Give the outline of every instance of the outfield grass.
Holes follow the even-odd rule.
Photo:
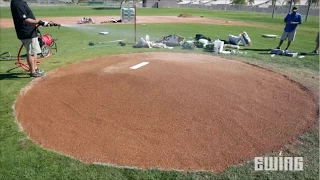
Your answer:
[[[181,13],[186,13],[198,17],[203,16],[207,18],[223,19],[244,21],[250,23],[262,24],[271,27],[279,27],[283,28],[283,19],[285,16],[285,14],[275,14],[273,19],[271,18],[271,14],[263,13],[245,12],[223,11],[212,10],[202,9],[181,9],[171,8],[165,9],[143,8],[139,8],[137,11],[137,15],[140,16],[164,15],[165,16],[177,16]],[[37,18],[46,17],[71,16],[116,16],[120,16],[120,9],[106,9],[102,7],[96,6],[80,6],[68,5],[66,6],[33,6],[32,9]],[[302,31],[317,32],[319,27],[319,16],[309,16],[308,21],[303,23],[299,28]],[[11,13],[9,7],[0,7],[0,18],[11,18]],[[303,19],[304,21],[304,14]]]
[[[301,172],[254,172],[252,160],[230,168],[219,174],[204,172],[195,172],[185,173],[174,171],[144,170],[137,170],[102,166],[82,163],[73,159],[42,148],[37,146],[28,139],[15,122],[12,107],[19,90],[30,82],[27,74],[21,69],[16,67],[13,60],[0,60],[0,121],[0,179],[99,179],[240,179],[318,179],[319,169],[319,135],[317,125],[308,132],[299,137],[299,143],[292,144],[284,146],[282,150],[286,156],[303,156],[305,160],[305,170]],[[247,50],[248,55],[226,56],[228,58],[253,63],[284,74],[315,91],[318,91],[319,56],[306,55],[304,59],[277,56],[273,58],[264,51],[252,51],[259,49],[268,49],[276,47],[279,39],[263,39],[260,34],[267,33],[277,34],[281,33],[280,24],[281,18],[279,16],[279,29],[273,28],[237,27],[202,24],[155,24],[137,25],[138,37],[150,35],[152,40],[165,35],[177,33],[189,39],[194,37],[196,33],[201,33],[214,39],[226,39],[229,34],[238,34],[243,30],[247,31],[253,42],[252,50]],[[47,71],[85,59],[115,54],[151,51],[164,51],[160,49],[135,49],[129,46],[121,47],[115,43],[91,47],[87,45],[89,41],[95,42],[122,39],[133,40],[131,31],[132,25],[113,25],[98,26],[90,31],[79,30],[68,28],[44,28],[40,29],[42,33],[49,33],[58,39],[58,53],[41,63],[41,67]],[[86,12],[90,15],[101,15],[107,12],[111,15],[118,14],[119,10],[94,10],[87,7],[65,7],[35,7],[35,14],[39,16],[57,16],[54,14],[74,16]],[[0,53],[9,51],[13,54],[17,53],[20,43],[17,39],[13,28],[0,29]],[[301,30],[297,34],[297,38],[290,49],[302,52],[310,52],[314,47],[315,33],[305,33]],[[202,10],[197,10],[153,9],[144,9],[138,12],[145,15],[149,13],[155,15],[176,15],[182,13],[197,15],[201,14]],[[222,18],[241,19],[245,21],[259,23],[246,13],[236,13],[232,12],[222,15],[216,11],[202,11],[213,17],[218,16]],[[171,50],[164,50],[170,52],[202,53],[211,54],[200,49],[191,51],[175,48]],[[315,32],[319,29],[311,24],[306,24],[305,31]],[[9,18],[8,13],[6,9],[1,8],[1,18]],[[106,30],[111,33],[105,36],[97,35],[101,30]],[[266,27],[273,22],[266,19]],[[60,8],[71,8],[62,13]],[[258,17],[264,17],[260,14],[254,14]],[[319,18],[314,18],[317,23]]]

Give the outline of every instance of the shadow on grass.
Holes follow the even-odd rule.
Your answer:
[[[0,58],[0,61],[13,61],[17,59],[18,58]]]
[[[270,51],[273,49],[255,49],[249,48],[245,48],[242,50],[253,51]]]
[[[30,78],[28,74],[29,73],[0,73],[0,80],[9,79],[24,78]]]
[[[259,53],[257,54],[266,55],[271,55],[271,54],[267,52],[268,53]]]
[[[255,49],[249,48],[245,48],[241,50],[252,51],[260,51],[261,53],[258,54],[270,54],[269,51],[273,50],[271,49]],[[302,55],[313,56],[317,55],[315,56],[319,56],[319,54],[317,54],[310,52],[298,52],[298,55]],[[268,51],[266,52],[262,52],[263,51]]]
[[[314,56],[319,56],[319,54],[311,53],[304,52],[300,52],[299,55],[303,55]]]
[[[12,60],[12,56],[10,52],[6,52],[1,54],[0,55],[0,61],[11,61]]]
[[[319,54],[309,53],[303,52],[298,53],[299,57],[300,55],[307,56],[319,56]],[[261,54],[264,55],[262,54],[267,55],[265,54],[271,55],[269,52],[262,52],[258,54]]]
[[[20,55],[20,58],[24,58],[27,59],[27,54],[22,54],[24,55]]]
[[[112,10],[119,9],[120,11],[120,6],[116,7],[97,7],[91,8],[94,10]]]
[[[18,66],[15,67],[10,69],[5,72],[7,73],[11,73],[12,70],[19,68]]]

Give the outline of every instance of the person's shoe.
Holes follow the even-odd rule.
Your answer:
[[[318,50],[315,50],[310,53],[314,54],[318,54]]]
[[[280,49],[280,47],[276,47],[275,49]]]
[[[45,73],[43,72],[45,71],[38,68],[34,71],[41,74]]]
[[[40,73],[34,72],[35,73],[30,73],[30,78],[42,77],[44,75]]]

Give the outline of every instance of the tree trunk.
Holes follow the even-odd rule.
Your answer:
[[[307,13],[306,16],[305,22],[306,22],[309,14],[311,3],[312,5],[312,0],[309,0]]]
[[[293,2],[293,0],[291,0],[290,6],[288,14],[290,14]]]
[[[272,0],[273,9],[272,12],[272,18],[274,18],[274,13],[276,4],[276,0]]]
[[[120,9],[122,9],[122,5],[124,1],[125,0],[121,0],[120,5]]]

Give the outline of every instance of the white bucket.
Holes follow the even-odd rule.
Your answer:
[[[215,40],[214,43],[214,51],[217,53],[221,53],[223,51],[224,43],[225,42],[221,41],[218,39],[219,40]]]

